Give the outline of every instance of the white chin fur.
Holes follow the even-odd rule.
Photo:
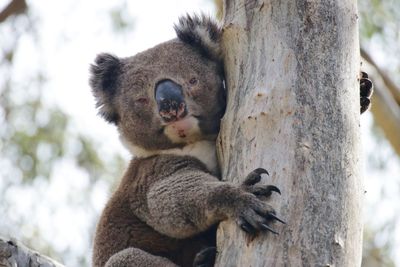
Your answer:
[[[193,143],[201,137],[201,132],[199,126],[198,127],[199,122],[195,117],[191,116],[187,116],[187,117],[183,119],[176,122],[171,123],[166,126],[164,130],[164,134],[174,143]]]
[[[217,160],[216,155],[215,141],[198,141],[194,143],[185,146],[181,148],[177,148],[162,150],[147,150],[135,145],[130,143],[121,136],[120,137],[121,141],[125,146],[132,154],[134,156],[138,158],[144,158],[149,157],[154,155],[167,154],[183,156],[191,156],[196,158],[205,164],[208,170],[215,175],[219,173]]]

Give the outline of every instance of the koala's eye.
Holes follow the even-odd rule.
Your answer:
[[[147,98],[142,97],[140,98],[139,98],[135,100],[136,102],[141,104],[145,104],[149,103],[149,99]]]
[[[193,78],[190,79],[189,83],[192,85],[196,85],[198,83],[198,79],[193,77]]]

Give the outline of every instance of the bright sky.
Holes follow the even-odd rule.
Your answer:
[[[39,30],[39,54],[30,37],[25,37],[21,40],[15,60],[15,74],[20,73],[22,79],[39,66],[47,73],[46,93],[45,97],[48,102],[59,106],[74,118],[74,123],[77,129],[88,132],[103,143],[99,148],[102,153],[106,154],[116,150],[122,152],[128,160],[129,155],[120,144],[115,129],[97,116],[92,95],[88,83],[88,66],[99,52],[110,52],[120,56],[129,56],[159,43],[175,37],[172,26],[180,15],[201,11],[207,14],[214,14],[214,8],[211,0],[130,1],[126,6],[126,10],[135,27],[117,37],[113,33],[109,12],[120,5],[120,1],[95,0],[71,1],[27,1],[32,13],[40,18],[37,26]],[[85,173],[71,167],[70,162],[59,162],[59,169],[50,188],[39,185],[35,192],[20,188],[15,192],[9,192],[10,196],[25,195],[27,201],[18,204],[21,210],[31,208],[27,203],[33,203],[35,195],[41,195],[44,205],[39,211],[38,219],[46,239],[50,240],[56,238],[55,246],[60,250],[69,249],[78,251],[83,248],[91,221],[87,220],[84,210],[75,209],[59,203],[67,204],[65,190],[76,190],[84,194],[90,185]],[[388,171],[384,174],[366,167],[366,205],[373,208],[366,209],[366,222],[379,225],[383,220],[399,212],[399,205],[392,205],[398,201],[398,185],[400,170],[400,163],[386,145],[380,147],[388,156]],[[377,148],[371,136],[370,127],[372,120],[370,115],[364,115],[361,122],[363,131],[364,150],[368,153],[374,153]],[[107,198],[107,185],[103,182],[99,182],[91,197],[98,215]],[[20,236],[30,229],[18,229],[13,235]],[[74,258],[63,262],[70,266],[77,266]],[[381,189],[388,193],[385,199],[381,199]],[[400,233],[397,229],[397,244],[400,248]],[[3,7],[9,0],[0,0],[0,7]],[[52,214],[48,209],[58,210]],[[400,256],[397,254],[397,262],[400,262]]]

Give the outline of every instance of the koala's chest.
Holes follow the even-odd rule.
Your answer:
[[[176,148],[163,150],[151,151],[145,150],[140,148],[140,147],[125,143],[128,149],[139,159],[153,156],[158,155],[189,156],[195,158],[203,163],[210,172],[215,176],[219,176],[219,169],[218,162],[216,154],[215,141],[211,141],[203,140],[185,146],[181,148]],[[136,181],[139,183],[141,181]]]

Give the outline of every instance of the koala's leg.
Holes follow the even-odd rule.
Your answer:
[[[107,262],[105,267],[156,267],[162,266],[169,267],[179,267],[169,260],[163,257],[155,256],[140,249],[134,248],[127,248],[113,255]]]

